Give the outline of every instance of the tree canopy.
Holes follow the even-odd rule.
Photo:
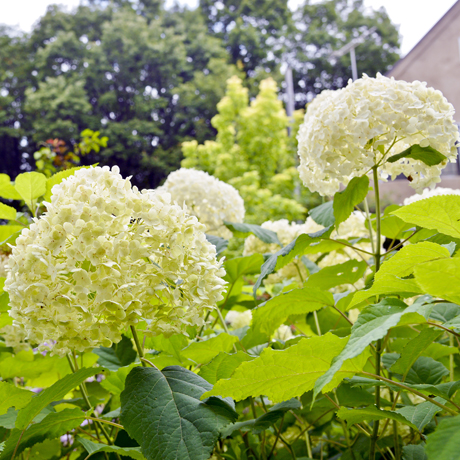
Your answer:
[[[387,69],[397,59],[398,33],[384,11],[366,13],[361,0],[353,1],[353,9],[346,0],[327,0],[313,4],[308,0],[294,12],[287,8],[287,0],[239,0],[214,2],[203,0],[194,11],[177,5],[167,9],[162,0],[84,0],[79,7],[69,12],[56,5],[51,5],[29,35],[4,26],[0,30],[0,150],[5,171],[12,176],[34,167],[33,154],[45,139],[61,138],[69,145],[77,143],[81,132],[87,128],[109,137],[107,148],[85,157],[85,163],[117,164],[132,174],[134,183],[143,187],[157,187],[170,171],[178,168],[182,157],[181,143],[193,139],[200,143],[214,138],[216,130],[210,122],[217,112],[217,104],[224,94],[226,81],[235,74],[243,79],[251,98],[257,94],[259,82],[270,75],[280,86],[283,79],[282,71],[287,62],[294,70],[297,109],[301,107],[324,88],[335,88],[344,85],[350,72],[346,55],[334,67],[328,60],[328,53],[371,26],[378,27],[372,39],[360,46],[358,54],[358,71],[373,74]]]

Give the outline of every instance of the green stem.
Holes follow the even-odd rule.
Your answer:
[[[83,381],[80,385],[80,389],[84,400],[89,410],[91,410],[93,417],[97,418],[96,414],[94,413],[93,408],[90,401],[86,386]],[[78,366],[75,351],[72,352],[73,360],[74,360],[72,364],[72,360],[69,355],[68,357],[69,364],[73,373],[74,373],[78,370]],[[108,433],[101,423],[96,421],[98,427],[106,439],[109,445],[114,445]]]
[[[317,331],[317,335],[320,336],[322,335],[320,327],[319,322],[318,316],[316,311],[313,311],[313,313],[315,324]]]
[[[367,197],[364,200],[364,207],[368,222],[369,228],[369,232],[371,244],[372,252],[375,252],[375,248],[374,241],[373,231],[370,213],[368,204]]]
[[[373,166],[373,176],[375,196],[376,212],[376,229],[375,260],[375,273],[379,272],[381,260],[381,212],[378,177],[378,171],[377,166]],[[378,437],[379,425],[379,420],[374,421],[370,444],[369,455],[369,460],[375,460],[376,449],[376,445]],[[377,341],[375,362],[376,375],[380,377],[381,369],[382,340],[381,339]],[[381,397],[380,392],[380,386],[375,386],[375,405],[379,410]]]
[[[143,359],[144,359],[144,354],[143,349],[140,343],[139,338],[137,334],[137,332],[134,326],[130,326],[131,331],[133,336],[136,347],[141,363],[143,367],[146,367],[146,364]]]
[[[451,353],[449,357],[450,365],[450,381],[453,382],[454,380],[454,355],[452,354]],[[453,335],[450,335],[449,338],[449,345],[452,347],[454,347],[454,339]]]
[[[227,326],[221,312],[219,307],[216,306],[216,311],[222,325],[224,329],[227,334],[230,334]],[[233,348],[236,353],[238,351],[235,345],[236,344],[233,344]]]

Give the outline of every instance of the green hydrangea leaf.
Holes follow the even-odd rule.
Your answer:
[[[221,352],[207,364],[200,368],[199,375],[211,384],[214,385],[218,380],[230,378],[237,367],[243,362],[253,360],[253,357],[242,351],[238,351],[237,353],[231,354],[225,352]]]
[[[52,386],[44,390],[31,400],[29,404],[21,409],[16,420],[16,428],[21,429],[25,429],[40,412],[53,401],[57,401],[61,399],[70,391],[90,377],[94,376],[95,374],[103,372],[103,369],[99,368],[91,368],[89,369],[83,368],[72,374],[66,376],[52,385]]]
[[[241,276],[259,273],[262,265],[264,262],[263,256],[260,254],[252,254],[254,255],[243,257],[237,257],[224,262],[224,266],[226,273],[224,279],[230,283],[236,282]]]
[[[420,265],[415,268],[414,273],[416,282],[421,288],[425,292],[436,297],[440,297],[449,301],[456,303],[460,303],[460,293],[458,287],[460,284],[460,258],[451,258],[449,259],[437,260]]]
[[[219,380],[211,391],[205,393],[202,397],[213,396],[229,396],[237,400],[241,400],[250,396],[257,397],[264,394],[274,403],[282,402],[294,397],[300,396],[304,393],[313,389],[315,381],[328,370],[334,357],[340,354],[347,340],[328,333],[323,336],[300,340],[297,344],[292,346],[285,350],[264,349],[260,356],[252,361],[242,363],[235,371],[230,379]],[[340,370],[334,376],[327,388],[331,389],[338,385],[343,378],[351,376],[361,371],[368,358],[368,353],[364,352],[358,357],[344,363]]]
[[[369,179],[367,175],[359,177],[355,177],[350,181],[345,190],[335,193],[333,203],[333,211],[336,225],[338,226],[343,222],[349,218],[353,211],[355,206],[362,202],[366,198],[369,188]]]
[[[318,289],[327,290],[343,284],[353,284],[361,278],[362,278],[367,267],[367,263],[363,261],[351,260],[344,263],[324,268],[310,276],[305,284],[306,286]]]
[[[274,297],[266,302],[253,309],[253,318],[252,323],[255,333],[261,333],[271,335],[289,316],[309,313],[320,309],[326,306],[334,306],[334,300],[331,293],[315,288],[309,286],[304,288],[292,290]]]
[[[403,158],[407,158],[421,161],[427,165],[432,166],[437,165],[448,159],[447,157],[432,147],[430,146],[423,147],[418,144],[414,144],[402,152],[394,155],[388,158],[387,160],[389,163],[393,163]]]
[[[182,350],[182,356],[195,362],[196,363],[207,363],[210,361],[221,352],[230,352],[234,344],[238,341],[238,337],[226,333],[222,333],[217,336],[197,342],[192,342],[189,346]]]
[[[457,435],[460,431],[460,415],[453,417],[449,417],[442,419],[433,434],[428,435],[425,451],[429,460],[453,460],[458,458],[458,454],[460,451],[460,436]]]
[[[420,242],[416,244],[405,246],[390,259],[384,262],[375,276],[374,282],[371,288],[367,290],[358,291],[355,295],[348,308],[349,309],[369,298],[378,295],[396,293],[426,293],[414,279],[402,279],[413,274],[416,267],[423,263],[438,259],[450,258],[450,254],[448,249],[435,243],[427,242]]]
[[[21,196],[17,191],[12,183],[10,178],[7,174],[1,173],[0,174],[0,196],[1,198],[17,200],[21,200]]]
[[[10,460],[17,446],[16,455],[18,455],[25,449],[48,439],[54,439],[79,426],[85,419],[85,414],[79,408],[73,409],[65,409],[60,412],[54,412],[49,414],[39,423],[35,423],[26,430],[14,429],[6,442],[4,449],[0,456],[0,460]]]
[[[129,435],[137,441],[141,447],[143,455],[149,460],[164,458],[171,460],[208,460],[219,436],[219,432],[223,427],[236,420],[237,414],[222,399],[211,403],[199,401],[204,392],[211,389],[211,385],[198,375],[181,367],[173,366],[161,370],[137,367],[132,369],[126,380],[126,386],[121,395],[121,421]]]
[[[409,426],[417,430],[417,428],[414,424],[399,413],[387,410],[379,409],[373,405],[362,409],[354,409],[340,408],[337,413],[337,417],[347,422],[347,424],[351,425],[365,421],[372,421],[386,419],[391,419]]]
[[[460,238],[460,196],[456,195],[442,195],[420,200],[397,210],[392,213],[406,222],[412,224],[429,229],[436,230],[440,233],[456,238]]]
[[[418,305],[413,305],[407,308],[406,303],[394,298],[388,298],[375,305],[364,308],[358,317],[352,328],[350,337],[348,342],[341,353],[336,356],[327,372],[316,380],[314,391],[314,397],[332,380],[335,374],[342,366],[344,362],[357,356],[363,352],[372,342],[382,338],[386,335],[389,329],[399,324],[404,314],[417,312]]]
[[[122,334],[122,340],[116,344],[113,344],[111,348],[103,347],[96,348],[93,352],[99,356],[98,362],[101,366],[113,371],[117,371],[121,367],[127,366],[135,361],[137,354],[133,347],[131,340]]]
[[[19,388],[14,385],[7,382],[2,381],[0,384],[0,415],[6,414],[8,409],[11,407],[15,407],[17,411],[22,408],[28,404],[34,395],[31,391]]]
[[[316,223],[325,227],[331,226],[335,224],[335,213],[333,201],[328,201],[310,210],[309,214]]]
[[[0,203],[0,219],[13,220],[15,220],[17,214],[16,209],[12,207],[2,203]]]
[[[422,403],[415,406],[406,406],[395,411],[400,414],[405,418],[416,426],[419,431],[422,431],[425,426],[430,423],[433,418],[436,414],[442,410],[440,407],[427,401]],[[445,400],[437,396],[435,399],[438,403],[444,404]]]
[[[277,234],[273,231],[254,224],[237,223],[233,223],[224,221],[225,226],[232,232],[234,236],[240,238],[244,238],[252,234],[258,238],[262,241],[268,244],[277,244],[282,247],[283,246],[279,240]]]
[[[132,458],[136,460],[145,460],[145,457],[142,455],[140,447],[121,447],[114,445],[108,445],[95,442],[85,438],[77,437],[77,441],[83,446],[90,456],[91,455],[100,452],[104,452],[115,453],[121,456],[124,456]]]
[[[47,181],[46,176],[40,173],[34,171],[20,174],[16,177],[14,187],[21,197],[29,207],[32,207],[32,203],[33,203],[40,197],[45,194],[46,190],[46,183]]]
[[[412,444],[412,445],[403,446],[402,450],[403,456],[403,460],[427,460],[427,457],[424,449],[424,445],[420,444],[414,445],[416,444]]]
[[[436,385],[441,383],[443,377],[449,374],[449,370],[441,363],[429,357],[422,356],[417,359],[408,372],[405,381],[409,384],[419,384]]]
[[[218,236],[206,234],[206,239],[212,244],[216,247],[216,253],[219,257],[221,253],[227,249],[229,241],[228,240]]]

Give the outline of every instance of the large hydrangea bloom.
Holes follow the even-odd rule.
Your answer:
[[[442,168],[447,164],[447,160],[437,165],[429,166],[419,160],[403,158],[393,163],[386,162],[387,158],[413,145],[430,146],[444,155],[453,162],[458,154],[455,145],[458,138],[458,129],[453,120],[454,108],[440,92],[419,81],[409,83],[388,78],[378,74],[377,78],[364,77],[348,84],[346,88],[335,91],[324,91],[309,104],[305,118],[298,135],[300,164],[299,169],[300,177],[308,188],[323,195],[332,195],[339,190],[341,184],[346,185],[352,178],[370,173],[373,165],[379,165],[379,178],[385,180],[403,173],[411,181],[410,185],[418,191],[438,183]]]
[[[245,213],[244,202],[239,193],[235,188],[225,182],[221,181],[205,172],[193,169],[182,168],[171,173],[164,184],[161,189],[171,194],[172,200],[180,205],[186,204],[188,210],[192,215],[196,216],[201,223],[205,225],[207,233],[225,238],[229,238],[233,235],[223,224],[224,221],[235,222],[239,223],[243,221]]]
[[[72,350],[84,351],[101,345],[108,346],[121,339],[121,331],[145,319],[147,333],[155,334],[160,333],[169,334],[184,331],[187,325],[203,325],[203,309],[209,308],[222,298],[224,271],[216,260],[215,247],[206,241],[203,225],[177,205],[172,205],[169,193],[140,192],[119,174],[119,168],[97,167],[77,171],[74,175],[53,188],[53,195],[45,213],[20,235],[10,258],[5,290],[9,293],[11,305],[10,314],[18,325],[23,326],[31,343],[42,344],[41,349],[54,342],[53,353],[62,354]]]
[[[415,194],[405,199],[404,200],[403,204],[406,205],[410,204],[414,202],[435,196],[448,195],[460,195],[460,189],[455,189],[438,187],[431,190],[426,188],[421,194]]]

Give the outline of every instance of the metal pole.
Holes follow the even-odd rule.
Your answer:
[[[352,47],[350,50],[350,55],[352,71],[352,77],[353,81],[357,80],[358,78],[357,64],[356,60],[355,47]]]

